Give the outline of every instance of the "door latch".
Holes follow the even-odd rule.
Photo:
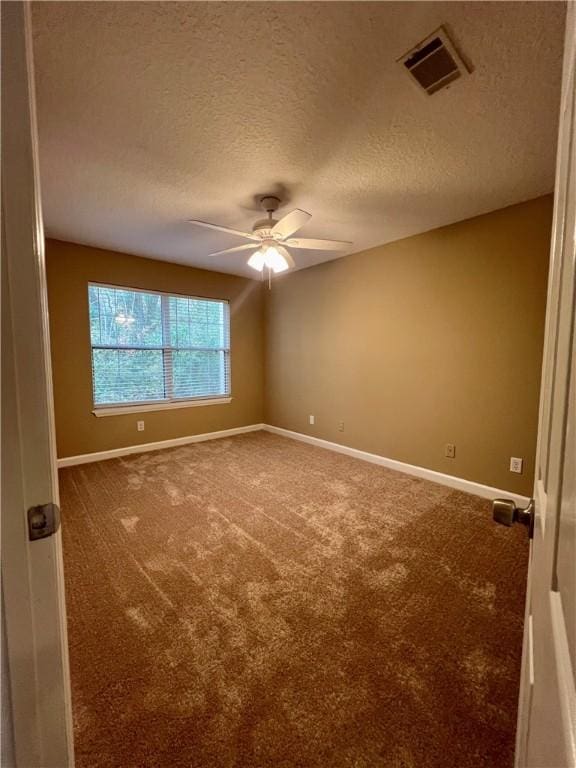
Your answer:
[[[528,528],[529,538],[532,539],[534,530],[535,510],[534,499],[531,499],[527,507],[523,508],[517,507],[514,501],[510,499],[499,499],[493,499],[493,520],[498,523],[509,527],[517,522],[523,524]]]
[[[28,509],[27,515],[28,519],[28,528],[29,540],[33,541],[51,536],[58,530],[60,523],[60,511],[58,506],[52,502],[47,504],[35,506]]]

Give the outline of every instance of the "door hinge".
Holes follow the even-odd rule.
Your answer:
[[[29,540],[32,541],[48,537],[52,535],[58,530],[60,523],[60,511],[58,506],[53,503],[48,503],[29,508],[27,513],[28,521],[28,528]]]

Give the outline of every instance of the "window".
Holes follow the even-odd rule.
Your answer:
[[[95,408],[156,403],[176,403],[184,401],[230,397],[229,302],[90,284],[89,289],[89,306],[94,402]]]

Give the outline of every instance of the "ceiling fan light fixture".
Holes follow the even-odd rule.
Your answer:
[[[275,273],[279,273],[288,270],[290,265],[287,260],[275,246],[266,246],[253,253],[247,263],[252,268],[261,273],[265,266]]]
[[[252,254],[247,263],[249,266],[259,272],[262,272],[265,265],[265,252],[259,249]]]
[[[278,249],[273,246],[267,248],[265,255],[265,265],[275,273],[283,272],[289,269],[289,265],[285,257],[280,253]]]

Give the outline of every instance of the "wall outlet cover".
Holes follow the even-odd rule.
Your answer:
[[[315,416],[313,415],[309,415],[309,423],[310,425],[314,425],[315,423]]]
[[[343,432],[344,430],[344,422],[339,420],[337,428],[339,432]]]
[[[139,420],[138,422],[137,420],[137,431],[144,431],[145,427],[144,422],[143,420]]]
[[[449,443],[445,445],[445,456],[449,458],[455,458],[455,445],[453,444],[449,444]]]
[[[510,472],[518,473],[522,473],[523,465],[523,458],[511,457],[510,460]]]

